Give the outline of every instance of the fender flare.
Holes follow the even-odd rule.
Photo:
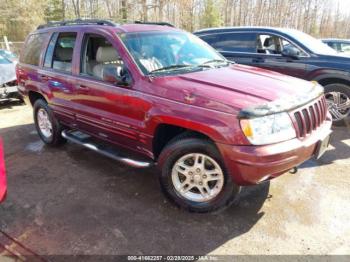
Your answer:
[[[150,119],[149,126],[149,130],[154,134],[159,126],[163,124],[177,127],[182,128],[196,132],[204,135],[211,139],[212,141],[222,143],[227,143],[227,140],[223,134],[218,130],[208,125],[188,119],[179,118],[174,116],[158,115]]]
[[[310,81],[311,80],[313,80],[318,82],[321,83],[326,80],[329,79],[339,79],[341,84],[345,82],[350,84],[350,73],[345,71],[329,70],[328,72],[323,74],[321,74],[316,77],[311,77]],[[336,83],[336,81],[333,82]]]

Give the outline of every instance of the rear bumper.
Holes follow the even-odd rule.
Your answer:
[[[271,145],[261,146],[236,146],[221,144],[217,144],[218,147],[225,160],[226,167],[230,172],[235,182],[240,185],[248,185],[257,184],[276,177],[299,165],[314,156],[318,143],[325,138],[331,133],[331,121],[328,120],[310,135],[302,140],[297,138],[287,141]]]
[[[5,166],[3,150],[2,144],[2,140],[0,138],[0,202],[1,202],[6,199],[7,188],[6,177]]]

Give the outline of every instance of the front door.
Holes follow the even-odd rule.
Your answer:
[[[140,132],[144,128],[145,110],[140,102],[142,100],[137,92],[133,90],[133,85],[132,81],[127,85],[120,85],[111,82],[105,77],[105,73],[111,69],[113,71],[124,70],[131,80],[130,74],[117,50],[117,45],[111,36],[94,33],[86,32],[81,41],[81,55],[80,70],[75,82],[75,96],[74,100],[77,110],[76,118],[79,129],[103,139],[137,151],[143,151],[144,147],[140,138]]]
[[[292,43],[285,39],[276,35],[270,34],[257,34],[257,54],[253,57],[252,61],[252,65],[255,66],[278,72],[296,77],[302,78],[306,78],[306,67],[305,60],[308,56],[305,52],[296,46]],[[299,57],[290,57],[282,55],[283,50],[288,48],[295,48],[299,50]]]

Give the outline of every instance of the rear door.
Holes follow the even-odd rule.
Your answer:
[[[224,56],[228,59],[237,63],[248,65],[252,65],[255,58],[256,46],[256,34],[249,32],[221,32],[219,33],[212,33],[200,36],[200,38],[204,40],[218,51]]]
[[[48,87],[50,96],[50,105],[53,109],[58,119],[66,124],[74,126],[75,122],[75,106],[73,100],[75,94],[74,91],[74,84],[72,76],[73,62],[73,58],[76,47],[77,32],[54,32],[51,36],[45,55],[42,69],[39,72],[39,77],[42,84]]]

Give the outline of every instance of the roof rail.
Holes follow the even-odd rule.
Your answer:
[[[104,25],[111,26],[115,26],[119,25],[109,20],[91,19],[76,19],[74,20],[68,20],[53,22],[48,22],[47,24],[39,25],[37,28],[37,30],[49,27],[65,26],[82,25]]]
[[[156,25],[167,26],[171,27],[175,27],[175,26],[167,22],[156,22],[140,21],[138,20],[133,22],[136,24],[143,24]]]

